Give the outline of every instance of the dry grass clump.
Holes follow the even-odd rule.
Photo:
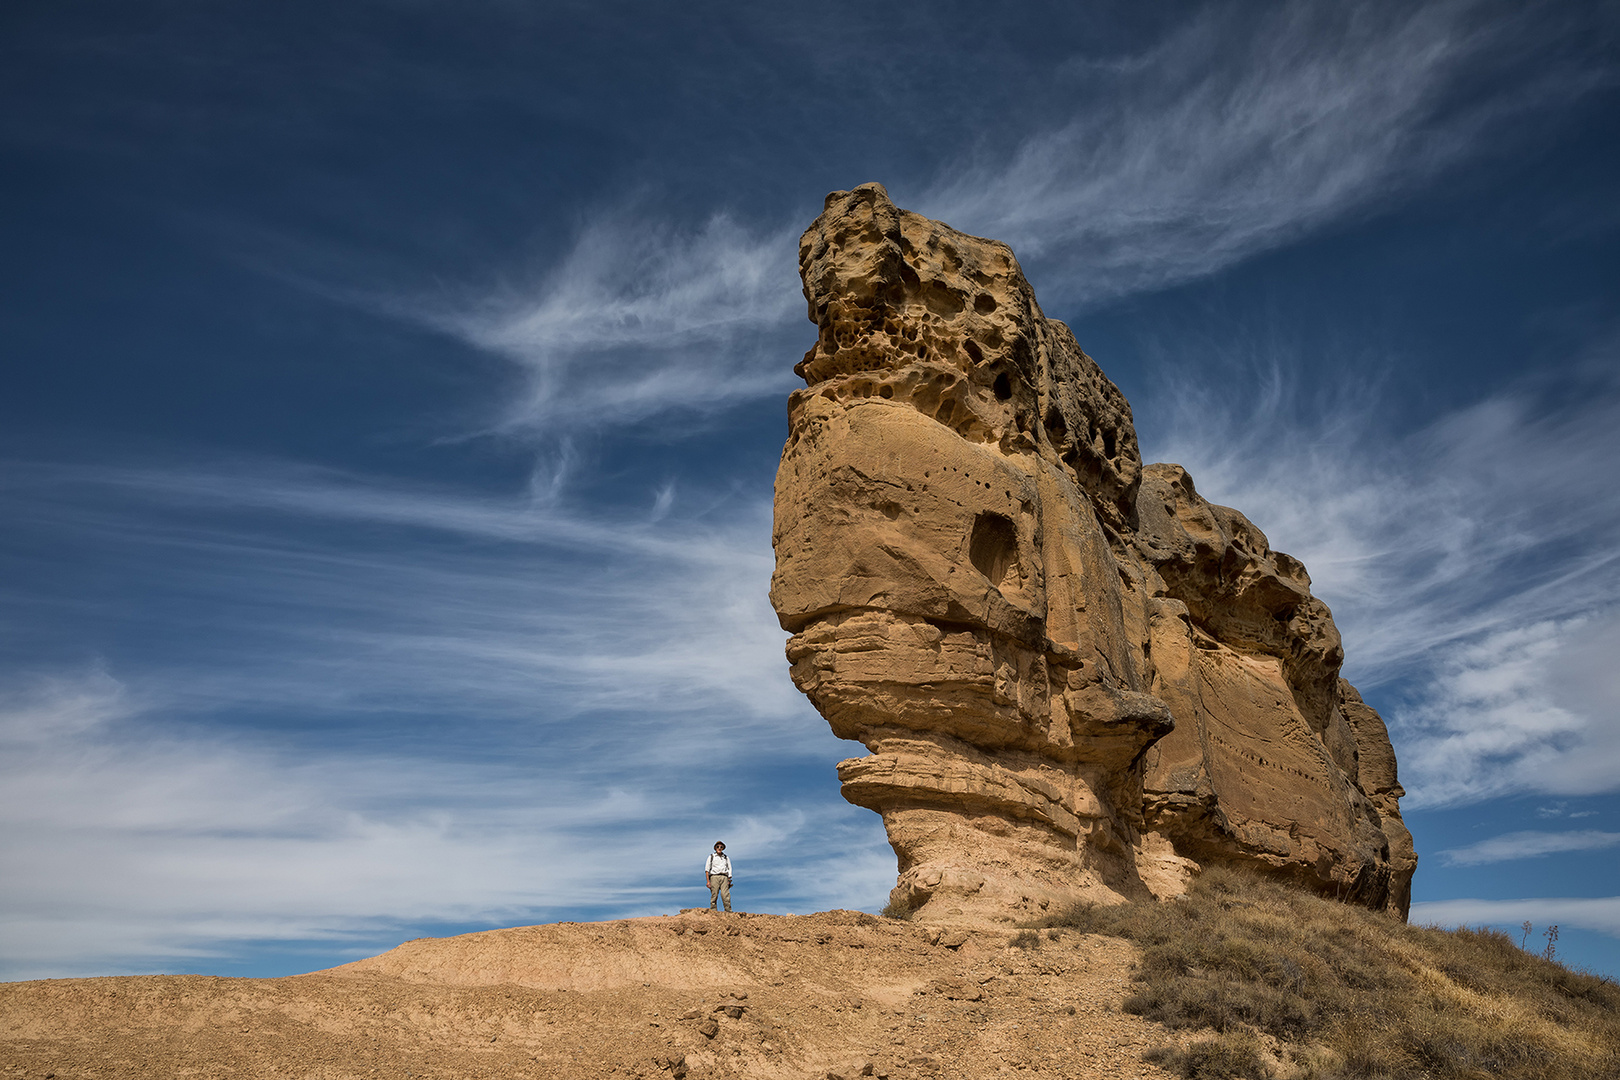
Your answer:
[[[910,921],[914,914],[914,909],[908,904],[896,900],[891,898],[880,911],[880,915],[885,918],[902,921]]]
[[[1187,897],[1177,902],[1078,907],[1040,921],[1040,925],[1127,938],[1143,947],[1137,990],[1122,1007],[1172,1028],[1211,1030],[1211,1036],[1154,1051],[1154,1060],[1192,1080],[1286,1076],[1306,1080],[1579,1080],[1620,1075],[1620,987],[1611,979],[1576,971],[1520,949],[1509,936],[1495,931],[1412,927],[1382,915],[1239,872],[1214,868],[1200,877]]]
[[[1272,1076],[1274,1071],[1256,1036],[1250,1031],[1233,1029],[1214,1038],[1200,1039],[1183,1048],[1166,1045],[1153,1048],[1144,1055],[1145,1059],[1175,1070],[1189,1077],[1238,1078]]]

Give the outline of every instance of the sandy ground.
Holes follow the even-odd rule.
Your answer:
[[[0,983],[0,1078],[126,1078],[564,1078],[568,1080],[752,1078],[979,1078],[1024,1077],[1169,1080],[1169,1074],[1141,1060],[1146,1047],[1167,1040],[1162,1028],[1118,1010],[1129,989],[1133,947],[1114,938],[1042,932],[1038,948],[1014,948],[1010,931],[929,928],[845,911],[803,916],[692,913],[603,923],[564,923],[409,942],[387,953],[327,971],[279,979],[152,976]]]

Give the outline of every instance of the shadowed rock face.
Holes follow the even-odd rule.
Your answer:
[[[1178,465],[1142,465],[1127,401],[1060,321],[1045,319],[1009,248],[896,208],[878,184],[835,193],[800,242],[800,270],[819,340],[795,369],[809,384],[789,398],[790,432],[776,480],[774,605],[789,639],[792,676],[840,737],[861,741],[871,754],[839,765],[845,798],[881,813],[901,870],[894,897],[929,918],[1013,920],[1059,902],[1178,895],[1203,863],[1239,861],[1404,917],[1415,856],[1399,816],[1394,757],[1382,722],[1337,675],[1344,655],[1327,607],[1311,596],[1306,572],[1237,511],[1205,502]]]

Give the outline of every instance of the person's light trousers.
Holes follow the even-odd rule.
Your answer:
[[[731,912],[730,892],[731,888],[731,879],[729,875],[721,874],[709,875],[708,881],[711,894],[710,910],[715,910],[717,900],[722,900],[725,912]]]

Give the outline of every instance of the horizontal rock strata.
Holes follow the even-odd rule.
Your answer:
[[[1338,675],[1344,654],[1328,608],[1312,596],[1307,572],[1237,511],[1207,503],[1178,465],[1142,465],[1128,402],[1061,322],[1045,318],[1010,249],[895,207],[879,184],[835,193],[800,242],[800,268],[818,340],[795,369],[808,384],[789,398],[790,432],[777,475],[772,600],[786,631],[793,678],[840,737],[861,741],[871,753],[839,766],[846,798],[880,812],[900,863],[894,899],[930,918],[1013,920],[1060,902],[1178,895],[1202,864],[1243,863],[1356,902],[1405,914],[1415,857],[1399,813],[1394,757],[1382,721]]]

